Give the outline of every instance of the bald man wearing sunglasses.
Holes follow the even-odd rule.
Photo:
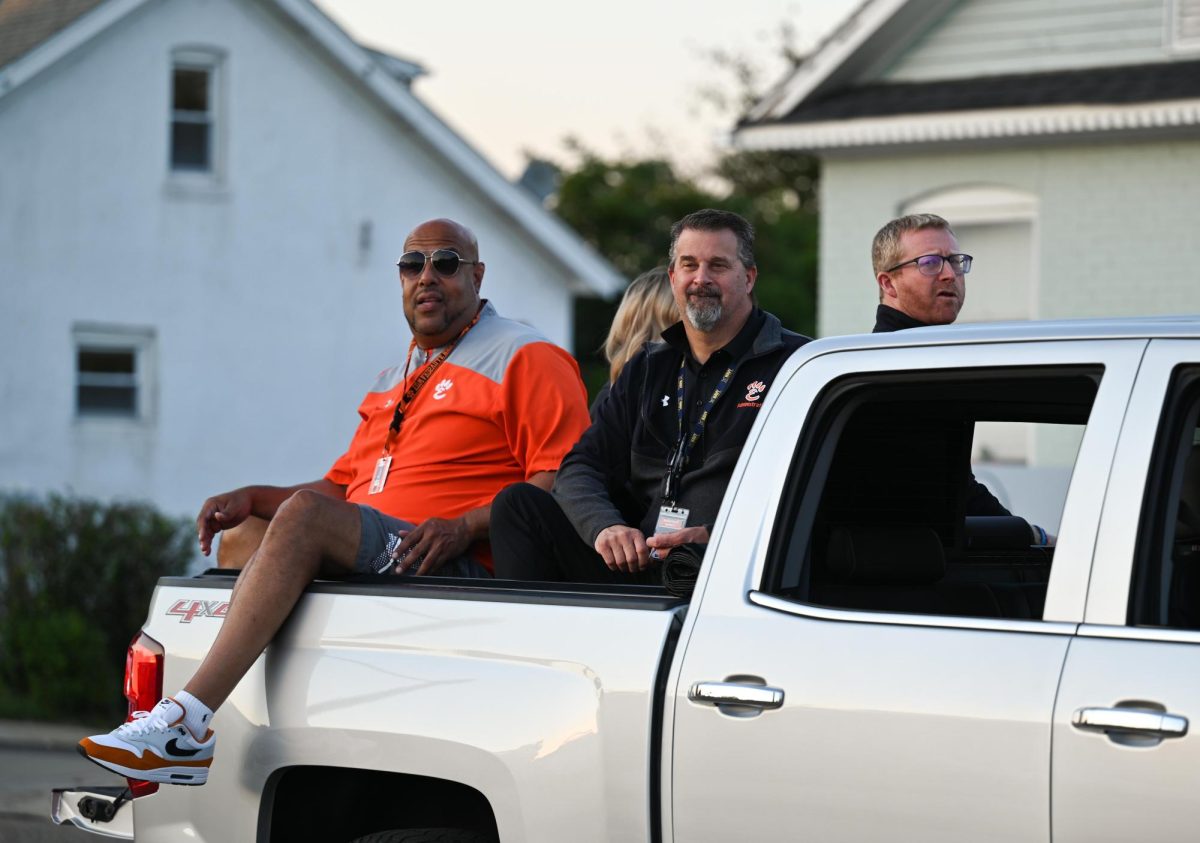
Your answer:
[[[384,371],[358,407],[361,422],[347,450],[320,480],[289,487],[247,486],[206,500],[196,521],[201,552],[209,554],[213,537],[255,516],[269,523],[236,583],[227,614],[213,646],[184,689],[160,702],[148,717],[80,742],[84,754],[106,768],[142,779],[173,783],[172,770],[186,764],[188,783],[203,784],[215,742],[208,722],[286,619],[308,583],[316,577],[389,572],[489,577],[492,567],[488,542],[493,498],[504,487],[521,481],[549,490],[560,462],[589,424],[586,394],[575,359],[527,326],[501,317],[479,293],[485,270],[472,232],[454,221],[441,219],[422,223],[407,238],[398,264],[405,317],[413,335],[403,364]]]

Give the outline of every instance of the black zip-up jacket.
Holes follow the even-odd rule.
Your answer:
[[[974,474],[970,472],[967,487],[966,514],[970,516],[1010,516],[1011,512],[1005,508],[989,489],[975,478]],[[928,324],[920,321],[899,310],[880,304],[876,312],[876,322],[872,333],[884,333],[920,327],[928,327]]]
[[[600,531],[617,523],[637,526],[646,536],[652,535],[657,521],[668,463],[679,436],[677,381],[684,360],[684,434],[689,437],[701,408],[731,363],[737,363],[729,386],[710,413],[703,433],[684,468],[676,504],[690,510],[687,526],[713,525],[733,469],[758,411],[783,361],[810,338],[783,329],[777,317],[756,308],[736,337],[701,366],[692,355],[681,322],[663,332],[665,343],[646,347],[625,365],[607,397],[594,408],[594,422],[563,461],[557,473],[553,494],[583,540],[591,547]]]

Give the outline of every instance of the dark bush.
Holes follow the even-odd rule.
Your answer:
[[[187,520],[168,518],[144,503],[108,503],[53,495],[44,500],[0,495],[0,717],[60,719],[84,723],[105,723],[123,718],[125,707],[122,691],[125,652],[130,640],[144,622],[153,588],[159,577],[183,574],[192,558],[194,535]]]

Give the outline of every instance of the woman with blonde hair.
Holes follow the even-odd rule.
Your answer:
[[[624,365],[648,342],[658,341],[663,330],[680,319],[671,289],[667,267],[659,266],[641,274],[627,288],[620,303],[604,345],[605,358],[610,362],[610,383],[615,381]]]

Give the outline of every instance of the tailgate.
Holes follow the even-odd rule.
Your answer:
[[[272,773],[290,766],[348,767],[434,777],[469,785],[489,799],[502,840],[633,840],[648,839],[655,680],[679,602],[652,588],[535,591],[512,583],[425,579],[417,583],[315,583],[213,721],[219,742],[207,786],[195,788],[168,787],[135,802],[137,839],[144,842],[188,837],[211,841],[252,838],[259,827],[261,794],[273,791]],[[230,580],[163,580],[155,593],[145,632],[166,648],[164,690],[169,694],[187,681],[210,646],[228,606]]]

